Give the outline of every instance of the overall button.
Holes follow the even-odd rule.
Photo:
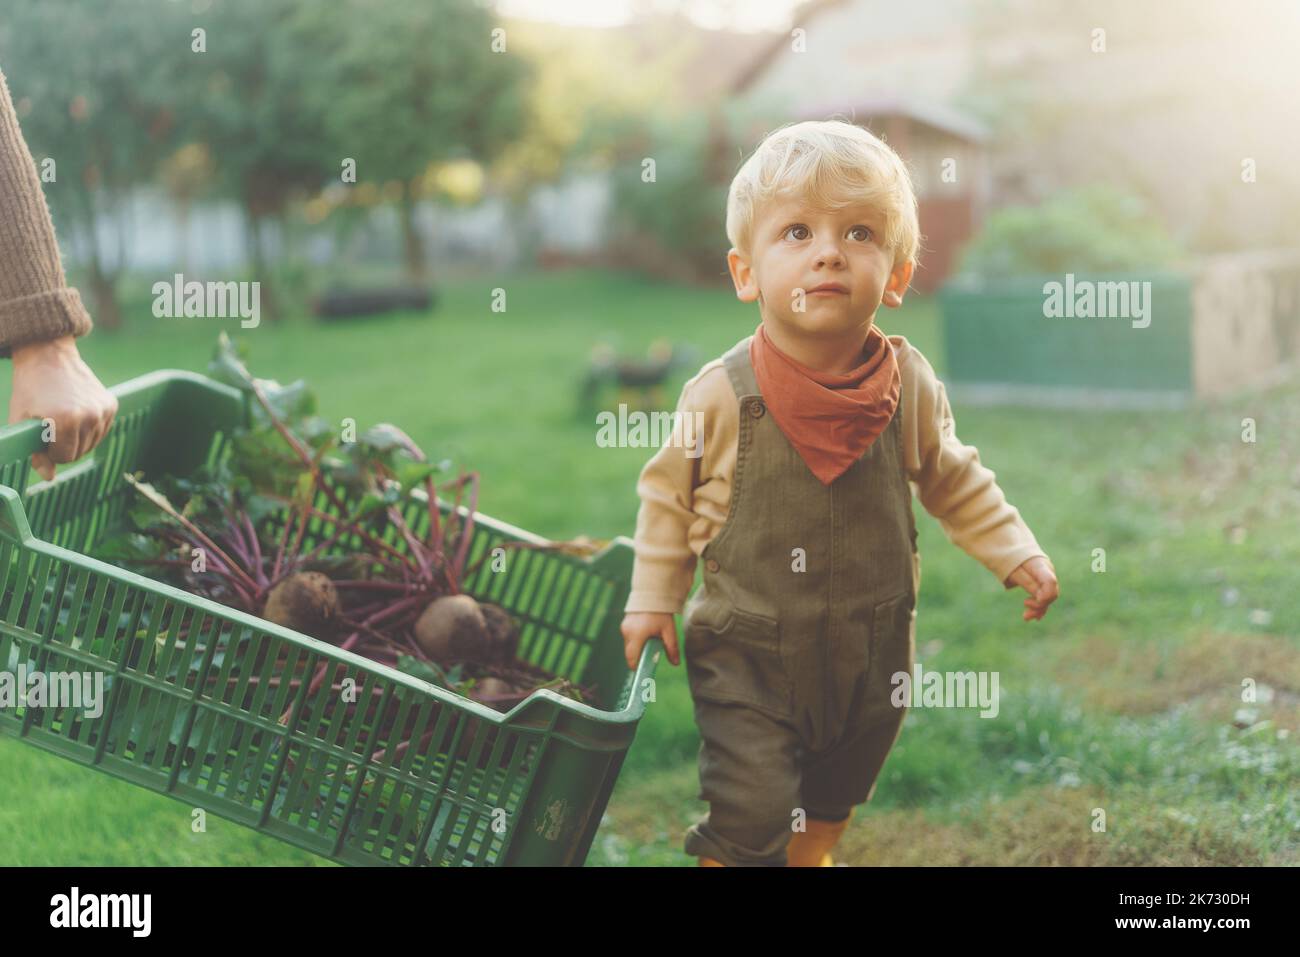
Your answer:
[[[706,566],[707,570],[714,573],[718,572],[720,567],[718,562],[714,559],[708,559],[706,562]]]
[[[760,401],[755,401],[750,404],[750,412],[753,417],[757,418],[762,416],[765,411],[764,404]]]

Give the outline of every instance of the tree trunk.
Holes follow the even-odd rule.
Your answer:
[[[95,327],[107,331],[121,329],[122,316],[116,293],[116,281],[119,273],[106,270],[96,228],[98,220],[97,209],[89,190],[83,187],[75,191],[83,217],[80,224],[79,236],[84,237],[87,249],[87,273],[91,315]]]
[[[422,283],[427,277],[424,240],[415,221],[415,200],[412,194],[412,186],[408,183],[405,187],[399,209],[402,229],[405,269],[407,278],[416,283]]]
[[[253,277],[259,284],[259,296],[260,316],[270,322],[278,318],[278,312],[273,283],[265,255],[263,230],[264,218],[250,211],[247,215],[248,240]]]
[[[92,260],[89,269],[89,289],[93,311],[92,316],[95,327],[107,331],[119,330],[122,325],[122,315],[116,292],[116,276],[109,276],[104,273],[97,262]]]
[[[178,248],[178,257],[182,274],[188,278],[191,272],[191,256],[189,236],[189,229],[191,217],[191,202],[187,199],[181,199],[176,204],[179,237]]]

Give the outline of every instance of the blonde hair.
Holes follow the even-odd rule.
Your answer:
[[[871,202],[883,209],[886,219],[885,245],[894,251],[894,266],[910,261],[917,265],[920,238],[916,199],[907,165],[892,148],[865,128],[838,120],[789,123],[768,134],[742,165],[731,183],[727,199],[726,232],[730,243],[744,257],[750,256],[754,215],[761,206],[780,196],[801,199],[818,209],[835,210],[861,202]]]

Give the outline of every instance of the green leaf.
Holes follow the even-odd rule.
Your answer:
[[[383,452],[402,447],[406,437],[404,432],[389,424],[379,424],[368,429],[358,437],[357,443],[378,451]]]
[[[240,354],[242,347],[237,347],[223,330],[219,335],[217,345],[207,369],[208,375],[216,380],[244,391],[251,392],[251,384],[252,378]]]
[[[297,431],[296,420],[309,415],[315,411],[315,398],[309,391],[304,380],[298,380],[287,386],[281,386],[273,380],[264,380],[260,379],[256,381],[261,386],[271,408],[282,421],[294,424],[294,431]],[[258,403],[255,414],[265,419],[265,412]]]
[[[264,522],[273,517],[279,517],[285,510],[284,503],[277,499],[257,493],[252,493],[244,500],[244,507],[256,529],[262,529]]]
[[[451,682],[447,674],[434,663],[421,660],[409,655],[398,655],[398,670],[438,686],[451,690]]]
[[[166,546],[159,540],[135,531],[127,531],[121,534],[107,538],[96,550],[96,556],[102,560],[112,562],[124,562],[148,560],[160,558]]]
[[[293,500],[296,506],[301,507],[310,506],[314,498],[315,484],[314,476],[309,472],[304,471],[299,475],[295,485]]]
[[[385,506],[384,498],[373,493],[368,493],[361,498],[353,515],[354,521],[363,519],[383,510]]]
[[[435,463],[410,461],[398,463],[394,470],[397,479],[403,487],[409,489],[421,485],[424,480],[443,470],[441,463]]]

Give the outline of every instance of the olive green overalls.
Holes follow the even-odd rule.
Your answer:
[[[699,755],[700,799],[709,803],[709,814],[686,830],[685,853],[712,858],[727,866],[783,866],[797,808],[811,818],[840,821],[872,796],[879,772],[900,731],[906,709],[891,705],[892,674],[913,670],[916,591],[921,578],[911,495],[903,465],[901,400],[890,423],[859,460],[827,487],[812,473],[766,409],[749,358],[750,336],[727,351],[723,362],[740,404],[738,454],[727,520],[703,551],[703,581],[684,609],[684,651],[701,743]]]

